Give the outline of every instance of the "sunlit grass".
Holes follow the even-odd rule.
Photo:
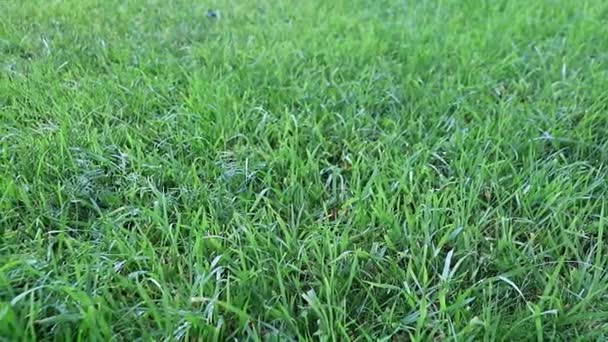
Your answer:
[[[283,340],[594,340],[608,338],[608,264],[605,203],[608,149],[608,4],[602,1],[333,0],[329,1],[180,1],[0,0],[0,334],[6,340],[225,340],[229,338]]]

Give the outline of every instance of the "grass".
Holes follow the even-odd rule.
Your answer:
[[[597,340],[608,339],[607,169],[608,133],[608,4],[604,1],[316,0],[312,1],[0,0],[0,335],[4,341],[31,340],[280,340]]]

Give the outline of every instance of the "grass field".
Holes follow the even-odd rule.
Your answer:
[[[452,340],[608,340],[607,156],[608,152],[608,5],[605,1],[342,0],[320,1],[0,0],[0,335],[3,341],[47,339],[92,341],[123,340],[371,340],[405,341]]]

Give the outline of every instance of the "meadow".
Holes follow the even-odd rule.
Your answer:
[[[597,0],[490,1],[486,0],[251,0],[247,1],[151,0],[0,0],[0,341],[246,340],[291,341],[481,341],[608,340],[607,160],[608,154],[608,2]]]

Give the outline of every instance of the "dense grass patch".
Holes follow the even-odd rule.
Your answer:
[[[133,340],[222,340],[234,337],[277,340],[526,340],[608,339],[607,169],[608,151],[608,4],[604,1],[480,1],[434,0],[230,1],[2,0],[0,8],[0,335],[9,340]]]

